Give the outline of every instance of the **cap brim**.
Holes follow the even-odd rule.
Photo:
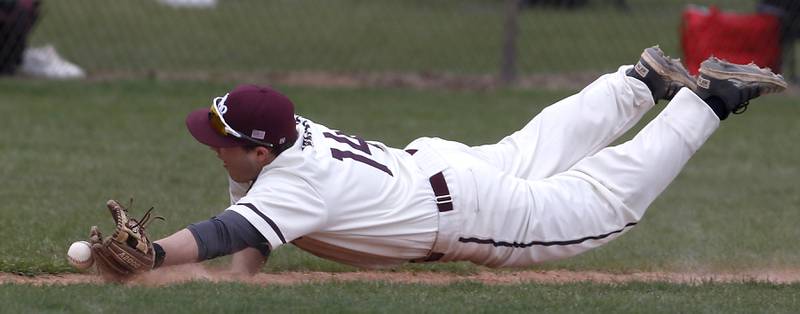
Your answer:
[[[199,142],[208,146],[215,147],[230,147],[241,146],[244,144],[234,138],[221,135],[214,130],[209,122],[209,108],[201,108],[193,111],[186,117],[186,126],[192,136]]]

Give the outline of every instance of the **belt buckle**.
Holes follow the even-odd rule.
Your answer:
[[[448,195],[444,195],[436,196],[435,199],[436,204],[444,204],[451,203],[453,202],[452,198],[450,194],[446,194]]]

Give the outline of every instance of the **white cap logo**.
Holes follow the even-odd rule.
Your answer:
[[[229,94],[224,95],[226,96],[215,98],[214,102],[217,109],[220,114],[223,115],[227,112],[228,107],[225,104],[226,101]]]

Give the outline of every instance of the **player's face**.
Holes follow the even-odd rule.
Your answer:
[[[223,165],[226,169],[233,181],[245,183],[254,180],[258,175],[263,167],[271,161],[269,157],[269,151],[263,148],[258,148],[251,150],[246,150],[242,147],[233,147],[229,148],[212,148],[216,153],[218,158],[223,161]]]

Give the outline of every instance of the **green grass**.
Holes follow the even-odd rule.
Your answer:
[[[172,81],[58,82],[0,79],[0,116],[4,117],[0,141],[0,218],[0,271],[27,274],[72,272],[63,257],[68,244],[86,236],[91,225],[112,228],[103,202],[108,198],[136,197],[137,210],[153,204],[168,220],[149,229],[157,239],[191,223],[208,218],[227,206],[225,173],[211,151],[194,141],[185,130],[183,120],[189,109],[206,106],[211,97],[227,91],[234,84]],[[746,115],[732,117],[697,154],[670,188],[652,205],[642,223],[627,234],[605,246],[572,259],[535,266],[528,269],[562,269],[622,272],[649,271],[699,271],[795,268],[800,262],[800,232],[796,226],[800,218],[798,148],[800,108],[794,96],[774,96],[754,101]],[[606,284],[521,284],[497,287],[468,282],[439,286],[359,282],[257,287],[240,284],[193,283],[164,287],[134,288],[112,285],[33,286],[10,284],[0,285],[3,312],[112,312],[135,308],[155,312],[261,312],[275,310],[290,312],[402,312],[414,311],[479,312],[636,312],[643,313],[708,312],[713,313],[794,312],[798,306],[798,286],[751,283],[685,285],[654,283]],[[567,91],[503,90],[477,92],[423,91],[400,89],[332,89],[281,87],[297,104],[298,112],[321,123],[399,147],[419,136],[438,136],[475,144],[490,143],[520,127],[545,106],[571,93]],[[264,271],[354,271],[352,267],[322,260],[287,245],[273,253]],[[465,263],[405,265],[393,271],[437,271],[467,275],[484,269]]]
[[[0,194],[3,223],[0,233],[0,271],[25,273],[70,272],[63,253],[70,242],[84,238],[92,224],[111,229],[104,203],[107,198],[127,199],[134,196],[139,211],[153,204],[168,222],[154,224],[150,229],[156,239],[222,211],[228,203],[224,169],[211,151],[194,141],[185,130],[183,120],[188,110],[206,106],[210,98],[232,87],[221,83],[139,81],[58,83],[37,81],[0,80],[0,116],[6,117],[0,139]],[[532,268],[612,271],[617,272],[657,270],[677,271],[794,268],[800,263],[800,231],[796,226],[800,218],[800,167],[797,163],[800,124],[796,123],[800,110],[794,97],[774,96],[754,101],[750,112],[727,120],[665,193],[652,205],[642,223],[626,235],[601,248],[567,261],[540,265]],[[298,112],[321,123],[398,147],[419,136],[438,136],[475,144],[490,143],[522,126],[545,106],[571,93],[566,91],[501,90],[480,92],[422,91],[395,89],[320,89],[282,88],[297,104]],[[309,270],[348,271],[352,268],[328,262],[289,247],[275,251],[265,271]],[[412,265],[400,269],[471,273],[480,269],[468,264]]]
[[[189,109],[207,106],[212,96],[223,94],[235,84],[224,82],[134,81],[52,82],[1,79],[0,84],[0,218],[0,272],[29,274],[73,272],[63,257],[70,242],[85,238],[91,225],[111,230],[104,200],[135,198],[138,211],[153,205],[169,220],[153,224],[149,231],[158,239],[192,222],[206,219],[228,206],[225,172],[212,153],[189,137],[182,122]],[[407,71],[491,74],[497,71],[502,33],[502,1],[470,0],[419,1],[357,0],[309,1],[222,0],[216,10],[172,10],[150,1],[112,0],[45,1],[43,18],[31,37],[32,44],[54,43],[60,52],[94,74],[172,72],[205,75],[307,70],[359,72]],[[642,222],[631,232],[603,247],[574,258],[528,268],[610,271],[716,271],[790,268],[800,266],[800,192],[798,97],[777,96],[756,100],[747,115],[731,118],[689,163],[681,175],[651,207]],[[631,312],[648,313],[707,312],[714,313],[797,312],[798,285],[704,283],[696,286],[655,283],[604,284],[522,284],[498,287],[466,282],[442,286],[364,282],[261,287],[238,284],[191,283],[166,287],[132,288],[115,285],[30,286],[10,284],[0,285],[2,312],[117,312],[143,309],[149,312],[464,312]],[[510,90],[478,91],[422,91],[402,89],[338,89],[281,87],[296,103],[301,114],[332,127],[398,147],[419,136],[438,136],[473,144],[490,143],[515,130],[543,108],[573,91]],[[607,71],[634,61],[643,48],[659,42],[668,54],[679,55],[678,24],[685,1],[630,0],[631,13],[616,10],[605,1],[592,1],[589,7],[576,11],[539,8],[524,11],[520,17],[519,66],[522,73],[554,73]],[[273,253],[263,271],[354,271],[352,267],[322,260],[287,245]],[[406,265],[393,271],[437,271],[467,275],[484,269],[465,263]],[[753,0],[692,1],[699,4],[717,3],[724,8],[751,11]]]
[[[224,209],[228,204],[225,172],[212,152],[194,141],[185,130],[184,115],[193,108],[207,106],[211,96],[224,93],[231,85],[180,82],[56,83],[5,80],[0,82],[4,97],[0,102],[0,114],[9,118],[0,137],[0,166],[4,179],[0,184],[0,210],[4,217],[11,217],[0,231],[0,270],[31,273],[69,271],[62,254],[69,243],[86,236],[91,225],[110,227],[103,201],[108,198],[126,199],[133,197],[141,210],[153,204],[167,219],[167,223],[156,223],[151,229],[155,236],[164,236],[190,223],[206,219]],[[511,103],[498,106],[492,94],[444,92],[411,92],[404,90],[347,90],[286,88],[286,93],[298,103],[299,112],[341,129],[400,146],[419,136],[432,135],[455,138],[469,138],[482,130],[491,132],[473,140],[489,141],[511,131],[542,107],[523,105],[530,101],[546,103],[564,93],[510,93],[499,101]],[[284,265],[276,270],[301,268],[339,270],[341,266],[306,257],[307,263],[296,264],[296,255],[290,248],[285,259],[281,253],[275,254],[272,265]],[[451,119],[452,109],[462,112],[464,119]]]
[[[144,74],[153,71],[197,73],[263,72],[309,70],[369,72],[397,71],[404,72],[418,71],[491,74],[498,72],[503,30],[503,1],[470,0],[404,1],[377,0],[285,1],[246,0],[224,1],[214,10],[172,9],[150,1],[70,0],[45,2],[43,18],[32,36],[33,44],[52,43],[67,57],[93,73],[116,72]],[[680,55],[678,28],[685,1],[629,0],[631,12],[620,11],[605,1],[591,1],[589,6],[576,10],[568,10],[540,7],[523,10],[519,18],[519,72],[526,73],[608,71],[620,64],[632,63],[643,48],[660,43],[669,54]],[[691,1],[697,4],[717,4],[723,8],[749,12],[755,5],[752,0],[703,1]]]
[[[125,312],[133,310],[141,310],[151,313],[195,313],[222,312],[226,313],[259,312],[391,313],[428,312],[462,313],[466,312],[623,313],[795,313],[800,303],[800,285],[772,285],[755,283],[731,285],[709,283],[693,286],[636,283],[616,285],[589,284],[489,286],[476,283],[461,283],[444,286],[435,286],[415,284],[402,285],[373,282],[369,283],[355,283],[307,284],[292,286],[251,286],[239,284],[222,284],[194,283],[157,288],[79,285],[34,287],[25,285],[0,285],[0,299],[13,301],[4,303],[3,310],[10,313],[21,312],[64,313]]]

